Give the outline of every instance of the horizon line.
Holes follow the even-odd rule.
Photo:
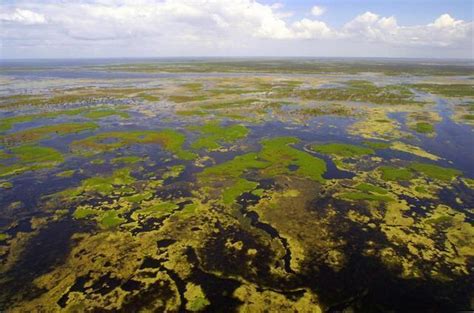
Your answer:
[[[39,60],[79,60],[124,59],[194,59],[258,59],[294,59],[298,58],[303,59],[366,59],[409,60],[450,60],[469,61],[474,62],[474,59],[470,58],[439,57],[396,57],[374,56],[290,56],[292,55],[284,56],[259,55],[251,56],[221,56],[217,55],[215,56],[116,56],[108,57],[104,56],[96,57],[49,57],[27,58],[4,58],[0,57],[0,62],[5,61]]]

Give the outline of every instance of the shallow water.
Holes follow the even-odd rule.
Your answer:
[[[140,88],[140,92],[87,102],[87,112],[104,109],[127,113],[127,118],[114,115],[96,119],[86,118],[85,113],[38,118],[15,124],[1,134],[0,150],[12,154],[17,146],[51,147],[62,155],[63,161],[17,174],[0,176],[0,183],[11,183],[10,187],[0,188],[0,232],[1,288],[6,291],[0,299],[0,309],[54,309],[79,308],[131,310],[141,307],[155,310],[184,311],[193,303],[208,312],[258,309],[250,304],[283,311],[305,305],[333,312],[347,309],[356,311],[455,310],[470,309],[472,293],[472,253],[474,192],[465,179],[474,177],[474,139],[472,125],[454,120],[455,104],[441,95],[429,94],[436,102],[418,106],[389,106],[358,101],[306,100],[293,94],[287,99],[265,98],[277,91],[271,87],[258,100],[296,103],[268,108],[258,102],[211,110],[206,105],[239,101],[231,94],[215,95],[201,102],[173,102],[172,96],[191,96],[209,91],[186,89],[183,84],[201,82],[210,90],[230,81],[244,89],[263,83],[276,85],[286,80],[299,80],[322,89],[345,88],[345,82],[356,78],[376,82],[378,86],[413,83],[423,78],[412,76],[384,76],[378,73],[359,75],[334,73],[328,78],[323,75],[220,73],[131,73],[99,70],[88,67],[118,63],[94,61],[86,64],[62,62],[24,64],[25,68],[9,65],[0,72],[7,82],[0,88],[1,95],[26,94],[61,94],[77,87],[92,88]],[[32,141],[7,143],[3,138],[44,126],[94,122],[98,128],[77,133],[53,133]],[[381,110],[404,136],[368,137],[356,125],[370,118]],[[145,134],[132,139],[110,136],[78,148],[77,144],[108,132],[130,134],[136,131],[162,131],[166,129],[184,135],[184,142],[176,149],[177,136],[143,143]],[[86,106],[80,103],[65,103],[47,106],[1,106],[0,123],[7,118]],[[434,134],[417,133],[409,124],[412,112],[436,112],[442,120],[433,122]],[[314,116],[299,113],[302,108],[336,103],[364,113],[322,113]],[[313,150],[320,146],[342,144],[351,149],[368,149],[367,141],[387,144],[384,148],[329,153]],[[458,170],[447,179],[411,167],[418,162]],[[384,180],[381,168],[385,166],[411,170],[409,179]],[[255,152],[257,162],[239,170],[238,157]],[[161,99],[149,101],[139,97],[142,88],[150,88]],[[21,162],[21,155],[0,160],[4,169]],[[268,142],[290,136],[290,143],[273,150]],[[419,148],[415,152],[397,150],[393,144],[398,141]],[[245,127],[243,135],[234,133],[221,138],[226,130],[236,125]],[[217,148],[194,148],[199,139],[211,141]],[[116,212],[119,221],[111,226],[105,222],[109,212]],[[108,179],[119,169],[130,170],[130,176]],[[366,183],[383,191],[364,191],[356,186]],[[189,295],[194,285],[199,286],[198,302]],[[193,109],[200,111],[197,115],[181,115],[176,112]],[[320,178],[308,175],[322,163]],[[78,188],[79,192],[62,198],[61,192]],[[228,202],[225,193],[237,187],[237,193]],[[116,158],[133,156],[140,158],[129,163]],[[83,218],[78,213],[83,207],[93,211]],[[235,164],[213,173],[212,168],[230,163]],[[347,199],[349,192],[370,198]],[[200,125],[220,126],[208,133]],[[87,189],[92,177],[102,182]],[[67,277],[70,268],[77,268],[77,273]],[[238,189],[241,180],[250,187]],[[132,200],[128,197],[143,195],[144,199]],[[184,151],[193,154],[191,158],[182,157]],[[57,174],[73,170],[72,176]],[[165,209],[158,206],[164,203],[173,205]]]

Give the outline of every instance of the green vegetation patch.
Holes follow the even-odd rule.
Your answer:
[[[176,178],[180,176],[183,172],[185,170],[185,166],[183,165],[175,165],[171,167],[170,166],[169,170],[164,173],[162,177],[164,179],[172,178]]]
[[[258,159],[258,153],[249,153],[239,156],[237,156],[233,159],[229,161],[213,166],[205,168],[198,176],[202,182],[210,182],[221,179],[226,177],[231,178],[237,178],[247,171],[254,169],[262,169],[270,165],[268,162]]]
[[[192,312],[196,312],[203,311],[206,307],[210,305],[210,303],[205,294],[200,286],[192,283],[187,283],[186,287],[186,291],[184,292],[184,296],[186,300],[186,310]]]
[[[143,218],[150,218],[148,217],[159,218],[171,214],[175,210],[179,208],[179,206],[173,202],[167,201],[152,201],[152,203],[144,206],[140,209],[133,212],[132,216],[136,221],[139,216]]]
[[[205,95],[193,95],[189,96],[185,95],[172,95],[168,97],[169,100],[176,103],[182,103],[198,101],[203,101],[208,99],[209,98]]]
[[[299,143],[299,139],[295,137],[278,137],[274,138],[261,140],[262,147],[261,151],[257,153],[250,153],[236,157],[229,161],[204,169],[198,176],[201,182],[208,183],[218,181],[225,179],[233,179],[234,186],[229,188],[229,200],[235,194],[235,190],[250,186],[250,183],[243,181],[237,182],[237,178],[246,173],[252,170],[259,170],[262,175],[273,177],[279,175],[294,175],[311,179],[316,181],[323,182],[324,180],[322,176],[326,170],[326,165],[324,161],[305,152],[294,148],[289,145]],[[290,167],[296,167],[292,171]]]
[[[13,186],[14,185],[10,182],[6,181],[1,181],[0,184],[0,188],[5,189],[11,189]]]
[[[220,101],[216,103],[213,103],[202,105],[201,108],[209,110],[227,109],[232,108],[240,108],[242,107],[251,105],[257,102],[262,101],[260,99],[252,98],[248,99],[243,99],[227,101]]]
[[[49,138],[55,135],[63,136],[68,134],[97,129],[98,125],[94,123],[62,123],[64,124],[59,124],[43,126],[35,128],[28,129],[10,134],[1,137],[2,142],[7,145],[14,145],[33,142]]]
[[[155,95],[151,95],[146,93],[141,93],[138,95],[141,99],[151,102],[155,102],[160,100],[160,97]]]
[[[310,116],[336,115],[337,116],[350,116],[353,114],[353,110],[343,105],[332,103],[334,104],[321,105],[317,107],[304,108],[298,109],[291,112],[293,113]]]
[[[383,194],[387,194],[388,192],[387,190],[381,187],[367,183],[361,183],[357,185],[356,188],[357,189],[361,191],[374,193]]]
[[[190,129],[200,132],[203,135],[191,144],[192,148],[196,149],[200,149],[213,150],[218,149],[222,147],[221,143],[231,143],[235,141],[246,137],[249,132],[248,128],[243,125],[238,124],[225,127],[216,122],[211,122],[201,126],[191,127]]]
[[[383,142],[369,141],[365,141],[362,143],[366,146],[376,150],[379,149],[387,149],[391,146],[389,145],[391,144]]]
[[[415,162],[410,165],[410,168],[427,176],[431,178],[440,180],[445,181],[450,181],[456,177],[462,174],[462,172],[458,170],[450,168],[447,168],[431,164]]]
[[[241,178],[239,178],[233,185],[229,187],[224,190],[222,195],[224,204],[230,204],[234,202],[240,195],[246,192],[250,192],[258,186],[258,183]]]
[[[63,116],[74,116],[81,115],[87,118],[94,119],[99,119],[105,117],[114,115],[119,116],[123,118],[129,118],[129,114],[125,112],[119,110],[113,109],[109,109],[95,108],[93,109],[84,107],[84,108],[61,110],[40,113],[34,114],[22,115],[0,119],[0,133],[11,129],[14,125],[18,124],[31,122],[40,119],[51,119]]]
[[[114,116],[118,116],[122,118],[129,118],[130,116],[128,113],[120,111],[109,109],[105,110],[94,110],[83,114],[84,117],[92,119],[100,119],[105,117]]]
[[[347,81],[347,88],[324,88],[300,90],[298,92],[300,97],[304,99],[311,100],[338,101],[352,101],[382,104],[418,104],[419,102],[414,100],[414,95],[408,87],[400,85],[392,85],[379,87],[368,81]]]
[[[72,150],[77,153],[90,154],[106,152],[115,150],[135,144],[159,144],[166,150],[174,154],[178,157],[185,160],[190,160],[196,158],[195,154],[182,148],[183,145],[186,139],[184,135],[174,130],[168,129],[160,131],[122,131],[101,133],[81,140],[75,141],[71,144]]]
[[[303,177],[309,178],[316,181],[323,182],[324,180],[322,176],[326,171],[326,164],[322,159],[315,157],[310,154],[291,147],[290,145],[298,143],[300,140],[295,137],[279,137],[275,138],[261,140],[262,149],[259,154],[260,158],[269,162],[271,166],[265,169],[265,173],[272,176],[274,175],[289,174],[297,175]],[[292,166],[298,167],[293,172],[288,168]]]
[[[384,202],[393,201],[394,199],[387,195],[388,191],[381,187],[368,183],[361,183],[354,187],[359,191],[350,192],[346,192],[339,195],[342,199],[351,200],[359,200],[376,201],[380,201]]]
[[[73,216],[73,217],[77,219],[81,219],[85,218],[89,216],[93,216],[97,214],[98,212],[98,210],[93,209],[89,208],[79,207],[74,211]]]
[[[131,169],[128,168],[116,169],[110,176],[97,176],[85,179],[81,182],[81,186],[64,191],[63,195],[71,196],[71,197],[79,195],[85,192],[89,192],[98,193],[104,196],[109,195],[115,192],[133,191],[127,186],[135,182],[135,178],[131,176]]]
[[[382,175],[382,179],[386,180],[387,181],[398,181],[409,180],[413,177],[413,173],[408,169],[404,168],[398,168],[387,166],[383,166],[378,169],[381,171]]]
[[[203,88],[203,84],[201,83],[186,83],[181,85],[181,86],[187,88],[185,89],[189,89],[191,91],[195,91],[193,92],[199,91]]]
[[[314,151],[325,154],[329,154],[338,156],[343,157],[353,157],[374,154],[375,152],[373,149],[365,147],[348,144],[336,143],[330,143],[332,144],[318,145],[312,145],[311,148]]]
[[[134,164],[139,162],[143,160],[144,159],[138,156],[124,156],[122,157],[118,157],[111,160],[111,163],[114,164]]]
[[[340,194],[340,197],[344,199],[351,200],[361,200],[376,201],[380,201],[385,202],[394,200],[393,198],[389,196],[376,194],[359,192],[346,192],[348,193],[344,193]]]
[[[108,228],[112,228],[117,226],[121,224],[127,220],[119,216],[120,212],[113,210],[104,213],[101,217],[100,222],[103,227]]]
[[[74,170],[67,170],[56,174],[57,177],[61,177],[66,178],[72,177],[76,171]]]
[[[412,129],[419,133],[433,133],[434,131],[434,126],[426,122],[417,122]]]
[[[37,119],[46,118],[54,118],[65,115],[68,116],[78,115],[81,114],[87,110],[85,107],[80,109],[63,110],[34,114],[17,116],[6,118],[0,120],[0,132],[5,131],[11,129],[14,125],[33,121]]]
[[[15,162],[16,163],[8,165],[0,163],[0,177],[19,174],[29,171],[53,167],[64,161],[62,154],[58,151],[52,148],[39,146],[21,146],[10,149],[11,155]]]
[[[186,116],[204,116],[210,114],[206,112],[201,110],[179,110],[175,112],[177,115]]]
[[[423,91],[448,97],[473,97],[474,93],[474,86],[471,84],[413,84],[412,87]]]

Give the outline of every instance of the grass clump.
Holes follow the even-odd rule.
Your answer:
[[[13,164],[7,165],[0,163],[0,177],[19,174],[29,171],[53,167],[64,161],[64,158],[60,152],[52,148],[39,146],[21,146],[10,149],[11,157],[16,161]]]
[[[262,149],[259,155],[262,159],[267,161],[272,165],[265,170],[265,173],[270,175],[293,174],[303,177],[309,178],[316,181],[322,182],[325,180],[322,176],[326,170],[326,165],[324,161],[305,152],[295,149],[289,145],[299,143],[299,139],[295,137],[278,137],[276,138],[261,140],[262,145]],[[296,166],[297,170],[290,171],[289,167]]]
[[[325,88],[300,90],[298,91],[299,95],[302,99],[312,100],[333,101],[353,101],[380,104],[415,104],[420,103],[414,100],[414,95],[407,86],[393,85],[379,87],[368,81],[362,81],[351,81],[347,82],[347,87],[339,88]]]
[[[148,204],[142,205],[142,208],[137,210],[132,213],[132,218],[136,220],[140,217],[145,218],[159,218],[171,214],[175,210],[179,208],[179,206],[173,202],[168,201],[164,201],[158,200],[160,201],[152,201]]]
[[[14,145],[33,142],[46,139],[51,137],[55,135],[62,136],[69,134],[81,132],[83,131],[94,130],[98,128],[98,125],[94,123],[62,123],[64,124],[59,124],[43,126],[29,129],[17,132],[3,136],[0,140],[6,145]]]
[[[73,216],[76,219],[81,219],[85,218],[89,216],[93,216],[97,214],[98,210],[93,209],[85,207],[79,207],[74,211]]]
[[[348,192],[340,195],[341,198],[349,200],[359,200],[376,201],[380,201],[385,202],[394,200],[393,198],[389,196],[376,194],[360,192]]]
[[[391,146],[390,145],[389,143],[373,141],[364,141],[363,144],[368,147],[376,150],[379,149],[387,149]]]
[[[122,118],[129,118],[130,116],[128,113],[120,111],[109,109],[107,110],[96,110],[90,111],[82,115],[84,116],[84,117],[92,119],[99,119],[111,116],[118,116]]]
[[[427,176],[431,178],[436,179],[443,181],[449,182],[456,177],[462,174],[462,172],[458,170],[450,168],[447,168],[431,164],[425,163],[415,162],[410,165],[410,168]]]
[[[103,213],[100,220],[100,224],[105,228],[113,228],[121,224],[127,220],[119,216],[120,212],[113,210],[110,211],[107,211]]]
[[[197,149],[215,150],[221,148],[223,143],[231,143],[235,141],[246,137],[249,132],[248,128],[243,125],[238,124],[224,127],[215,122],[211,122],[204,125],[190,128],[199,132],[203,135],[191,144],[192,148]]]
[[[448,97],[472,97],[474,93],[474,86],[471,84],[413,84],[412,87],[423,91]]]
[[[186,310],[192,312],[196,312],[203,311],[210,303],[203,291],[201,287],[192,283],[187,283],[186,287],[186,291],[184,292],[184,296],[186,300]]]
[[[179,110],[175,112],[177,113],[175,114],[182,116],[203,116],[208,115],[208,113],[204,111],[198,110]]]
[[[180,176],[183,172],[185,170],[185,166],[183,165],[175,165],[171,167],[170,166],[169,170],[164,173],[162,177],[164,179],[172,178],[176,178]]]
[[[184,95],[172,95],[168,97],[169,100],[176,103],[182,103],[198,101],[203,101],[208,99],[209,98],[205,95],[194,95],[190,96]]]
[[[367,183],[362,183],[358,185],[355,188],[361,191],[374,193],[383,194],[387,194],[388,192],[387,190],[381,187],[377,186]]]
[[[10,129],[17,124],[31,122],[37,119],[48,118],[54,118],[62,116],[69,116],[80,115],[86,111],[85,107],[80,109],[62,110],[57,111],[40,113],[27,115],[16,116],[12,117],[4,118],[0,120],[0,132],[6,131]]]
[[[2,181],[1,183],[0,181],[0,188],[5,189],[9,189],[13,188],[13,184],[10,182],[6,181]]]
[[[160,100],[160,97],[155,95],[151,95],[146,93],[141,93],[138,95],[141,99],[151,102],[155,102]]]
[[[335,143],[320,145],[312,145],[311,148],[314,151],[325,154],[329,154],[338,156],[343,157],[353,157],[373,154],[376,152],[371,148],[363,147],[349,144]]]
[[[387,195],[388,191],[381,187],[368,183],[361,183],[354,187],[359,191],[347,192],[340,194],[340,197],[347,200],[359,200],[376,201],[380,201],[384,202],[393,201],[394,199]]]
[[[191,160],[195,158],[195,154],[182,148],[183,145],[186,139],[184,135],[172,129],[167,129],[160,131],[131,131],[109,132],[98,134],[78,141],[74,141],[71,145],[72,150],[77,153],[88,154],[107,152],[130,146],[136,144],[159,144],[166,150],[174,154],[179,158],[186,160]]]
[[[121,164],[119,163],[126,164],[134,164],[139,162],[143,160],[143,158],[136,156],[124,156],[122,157],[117,157],[111,160],[111,163],[114,164]]]
[[[131,175],[131,170],[128,168],[123,168],[114,171],[111,176],[97,176],[86,179],[81,182],[81,186],[78,187],[69,191],[68,194],[72,196],[74,195],[78,195],[84,192],[91,192],[98,193],[104,196],[112,194],[115,191],[119,192],[124,189],[128,190],[127,186],[137,181]]]
[[[413,128],[416,132],[421,133],[430,133],[434,132],[434,126],[426,122],[419,122],[415,124]]]
[[[267,162],[259,159],[257,153],[249,153],[239,156],[237,156],[233,159],[229,161],[213,166],[205,168],[198,176],[202,182],[211,182],[225,178],[237,178],[247,171],[254,169],[262,169],[271,165]]]
[[[317,107],[304,108],[293,111],[297,114],[303,115],[306,116],[317,116],[328,115],[345,116],[343,117],[349,116],[353,113],[352,109],[349,108],[345,106],[338,104],[331,104],[327,105],[321,105]]]
[[[74,170],[67,170],[56,174],[57,177],[61,177],[66,178],[72,177],[76,171]]]
[[[387,166],[383,166],[378,169],[381,171],[382,175],[382,179],[388,181],[404,181],[409,180],[413,177],[413,173],[408,169],[404,168],[398,168]]]
[[[225,189],[222,194],[224,204],[230,204],[234,202],[240,195],[246,192],[250,192],[258,186],[258,182],[249,181],[245,179],[241,178],[239,178],[233,185]]]

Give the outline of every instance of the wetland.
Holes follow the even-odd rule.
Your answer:
[[[474,67],[468,62],[301,59],[198,60],[82,61],[0,63],[0,291],[0,312],[361,312],[451,311],[474,310]]]

